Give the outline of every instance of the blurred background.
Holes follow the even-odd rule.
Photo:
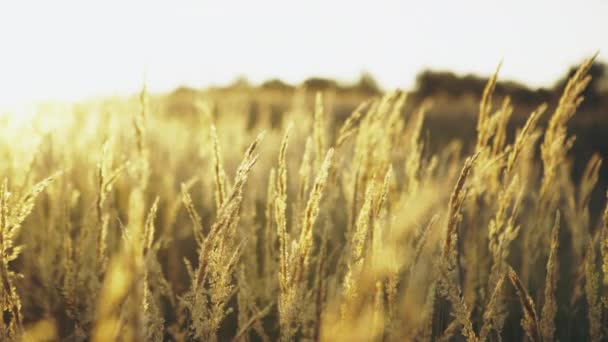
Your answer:
[[[600,50],[598,61],[605,61],[602,51],[608,53],[607,25],[608,2],[600,0],[572,1],[417,1],[218,1],[196,0],[158,1],[24,1],[0,2],[0,106],[16,105],[35,100],[75,100],[94,97],[131,94],[139,90],[145,75],[149,89],[154,92],[169,92],[182,85],[198,89],[246,80],[254,86],[275,78],[296,86],[311,77],[331,79],[345,84],[358,82],[362,74],[372,77],[381,89],[428,87],[445,80],[445,92],[469,91],[453,84],[471,74],[485,77],[492,73],[500,61],[505,61],[499,77],[530,89],[555,87],[572,66]],[[603,90],[607,88],[605,78],[596,83]]]
[[[599,53],[591,73],[595,77],[585,93],[585,103],[569,127],[579,135],[577,155],[586,158],[593,150],[608,156],[600,123],[605,121],[608,108],[608,69],[605,55],[608,51],[608,2],[600,0],[572,1],[416,1],[219,1],[197,0],[158,1],[25,1],[0,2],[0,115],[18,117],[25,122],[41,110],[30,103],[86,101],[134,96],[141,89],[144,80],[149,91],[161,97],[160,114],[175,116],[196,114],[196,99],[203,98],[217,103],[245,96],[250,117],[269,112],[277,118],[288,109],[297,90],[304,89],[310,96],[319,90],[327,95],[329,105],[338,119],[347,116],[358,103],[383,91],[401,88],[411,93],[408,102],[411,109],[428,97],[434,102],[427,121],[434,139],[440,145],[454,138],[473,137],[479,99],[487,79],[502,61],[496,97],[511,96],[515,109],[513,127],[517,127],[542,102],[555,106],[568,77],[584,59]]]
[[[340,122],[363,100],[395,88],[405,89],[410,94],[404,111],[411,111],[427,98],[434,101],[424,125],[433,147],[438,150],[453,139],[473,142],[479,100],[489,76],[501,65],[495,97],[496,104],[509,95],[515,108],[511,124],[511,135],[539,104],[548,103],[550,112],[555,106],[568,78],[583,60],[597,54],[596,61],[590,72],[594,79],[585,92],[585,101],[568,128],[578,137],[573,151],[575,179],[593,151],[608,157],[608,144],[603,134],[608,110],[608,69],[605,55],[608,50],[608,2],[599,0],[579,1],[408,1],[209,1],[205,0],[151,1],[36,1],[0,2],[0,115],[25,123],[42,112],[52,112],[33,103],[76,103],[133,98],[141,89],[144,82],[158,105],[154,107],[157,114],[181,118],[197,116],[197,101],[204,100],[216,108],[241,102],[251,125],[260,117],[269,117],[279,128],[282,115],[292,107],[299,94],[310,102],[316,92],[322,92],[336,122]]]

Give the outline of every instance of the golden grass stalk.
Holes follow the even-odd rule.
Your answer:
[[[261,133],[249,146],[245,152],[243,159],[237,169],[233,187],[219,211],[214,223],[211,227],[199,246],[198,265],[196,271],[190,271],[191,281],[191,286],[185,297],[184,305],[190,316],[191,321],[190,325],[191,337],[214,341],[217,340],[217,332],[223,320],[230,313],[226,309],[229,299],[233,296],[235,287],[232,281],[232,276],[242,253],[244,241],[238,244],[235,243],[236,227],[239,221],[244,188],[251,170],[258,159],[257,150],[265,133]]]
[[[493,218],[490,221],[488,236],[489,244],[489,250],[492,252],[495,264],[501,261],[505,246],[510,240],[507,236],[509,228],[508,221],[513,218],[517,208],[518,208],[518,201],[516,196],[517,188],[520,187],[519,178],[515,176],[506,188],[502,189],[498,194],[497,208]],[[514,209],[509,217],[508,211],[512,204]]]
[[[10,211],[11,219],[11,227],[9,228],[8,237],[12,239],[16,237],[20,231],[23,222],[31,213],[34,208],[36,198],[52,183],[64,172],[59,171],[34,185],[24,196],[22,196],[16,204],[14,210]]]
[[[502,312],[504,308],[503,298],[504,292],[504,285],[506,274],[503,273],[498,280],[483,314],[483,324],[480,330],[479,337],[480,341],[486,341],[492,330],[495,330],[498,336],[500,336],[505,317],[505,314]]]
[[[267,315],[270,311],[273,305],[269,304],[264,308],[249,319],[244,326],[240,329],[232,340],[233,342],[242,341],[246,335],[246,334],[253,326]]]
[[[547,263],[547,271],[545,283],[544,298],[544,302],[541,314],[540,325],[540,329],[541,335],[544,341],[551,341],[554,339],[555,327],[555,318],[557,311],[556,293],[557,289],[557,283],[559,275],[558,271],[559,267],[558,262],[559,233],[560,223],[560,215],[558,210],[556,215],[555,222],[551,235],[551,241],[549,257]]]
[[[365,114],[365,109],[369,108],[371,101],[365,101],[360,104],[356,108],[352,113],[345,121],[341,127],[338,132],[338,136],[336,140],[335,147],[337,149],[341,147],[357,130],[356,124],[358,123]]]
[[[513,112],[513,108],[510,97],[505,97],[505,98],[498,114],[498,122],[495,135],[493,139],[492,150],[493,155],[499,155],[504,148],[506,143],[507,137],[507,126]]]
[[[574,262],[582,264],[585,254],[584,250],[586,245],[591,222],[589,203],[593,191],[599,178],[599,174],[602,163],[601,157],[595,152],[589,160],[585,167],[577,189],[575,189],[574,184],[565,183],[563,194],[566,204],[566,216],[569,220],[568,228],[570,228]]]
[[[113,172],[111,169],[113,161],[110,149],[110,141],[106,140],[103,145],[100,159],[97,166],[98,180],[98,191],[96,201],[97,223],[96,237],[97,243],[97,250],[96,259],[99,276],[103,275],[107,266],[107,237],[109,221],[109,215],[104,213],[104,205],[118,177],[127,167],[129,163],[124,163],[118,167]]]
[[[445,336],[451,336],[452,334],[448,332],[461,326],[461,334],[469,341],[477,341],[479,340],[474,330],[473,324],[471,320],[471,310],[465,301],[462,289],[459,284],[450,273],[451,271],[448,264],[445,261],[440,264],[440,276],[439,289],[441,294],[450,301],[455,319],[448,327],[444,333],[448,334]]]
[[[378,281],[376,284],[376,291],[374,299],[373,308],[372,335],[373,339],[377,341],[381,341],[384,333],[384,325],[385,327],[384,319],[385,315],[384,300],[384,287],[382,282]]]
[[[145,256],[152,248],[154,240],[155,234],[155,226],[154,222],[157,215],[159,202],[160,198],[157,196],[152,205],[147,216],[144,224],[143,241],[143,255]]]
[[[327,238],[324,234],[318,257],[316,275],[315,305],[315,310],[313,334],[313,341],[319,341],[322,334],[322,326],[324,302],[326,294],[325,267],[327,256]]]
[[[389,195],[391,183],[393,179],[394,175],[393,167],[389,165],[389,166],[385,174],[384,179],[382,185],[378,194],[378,198],[374,207],[373,216],[374,218],[379,219],[382,208],[389,202]]]
[[[542,104],[535,110],[531,113],[523,127],[518,133],[516,137],[512,148],[508,156],[507,164],[505,170],[505,174],[510,174],[520,154],[523,149],[529,142],[533,134],[536,129],[538,122],[540,118],[547,108],[547,104]]]
[[[592,191],[594,190],[599,178],[599,174],[602,164],[602,158],[598,153],[594,153],[589,160],[587,164],[584,169],[579,190],[579,199],[578,208],[579,212],[588,210],[587,207],[591,199]],[[583,215],[588,216],[588,212]]]
[[[306,206],[302,228],[298,242],[297,262],[295,270],[293,274],[293,280],[297,283],[301,280],[307,269],[313,241],[313,228],[320,210],[320,204],[333,158],[334,153],[334,149],[330,148],[326,155],[324,160],[315,179],[311,193]]]
[[[92,334],[92,341],[99,341],[116,340],[121,333],[124,340],[135,340],[136,336],[134,331],[120,331],[130,326],[125,326],[122,316],[123,307],[127,301],[129,296],[137,287],[138,279],[142,276],[139,272],[139,268],[135,264],[135,260],[128,250],[124,248],[123,252],[113,258],[108,268],[103,285],[97,308],[97,319]]]
[[[265,239],[264,248],[264,274],[269,278],[273,276],[274,268],[275,259],[274,252],[274,245],[276,241],[276,236],[273,230],[273,222],[275,218],[274,213],[276,198],[276,172],[274,168],[272,168],[269,173],[268,186],[266,195],[265,218],[265,230],[264,235]]]
[[[285,291],[289,285],[288,263],[289,263],[287,251],[288,246],[287,245],[290,241],[287,231],[287,219],[286,215],[287,199],[287,167],[286,156],[290,132],[293,126],[290,124],[287,129],[279,151],[277,186],[277,193],[275,203],[275,218],[277,226],[277,232],[279,243],[280,262],[279,277],[279,281],[281,288]]]
[[[112,191],[114,184],[121,173],[126,169],[129,164],[128,163],[124,163],[111,172],[111,167],[113,162],[111,154],[109,151],[110,145],[110,141],[108,140],[103,144],[101,157],[98,163],[98,192],[96,204],[98,223],[101,224],[102,219],[103,207],[108,195]]]
[[[8,181],[5,179],[0,190],[0,249],[2,260],[0,264],[1,290],[0,305],[4,315],[8,314],[10,318],[8,323],[0,319],[0,336],[4,339],[16,338],[14,337],[21,335],[22,327],[21,302],[16,290],[14,283],[15,274],[9,269],[9,262],[17,257],[12,249],[13,245],[13,240],[8,236],[11,228],[11,215],[8,207],[8,203],[10,195],[8,191]]]
[[[542,341],[535,306],[533,299],[531,298],[516,272],[511,268],[509,266],[509,278],[517,292],[522,308],[524,316],[521,322],[523,328],[531,341]]]
[[[599,275],[596,270],[596,266],[597,258],[596,254],[595,241],[591,240],[586,251],[586,254],[584,262],[585,286],[585,291],[588,307],[589,333],[590,340],[595,341],[601,341],[603,333],[602,318],[602,304],[599,296],[600,286],[600,282]]]
[[[439,221],[439,214],[435,214],[430,220],[427,225],[421,226],[421,229],[416,233],[415,242],[415,246],[413,255],[409,263],[408,268],[406,274],[408,274],[408,279],[412,279],[414,268],[417,264],[419,260],[423,250],[424,246],[425,246],[433,226]]]
[[[318,168],[320,167],[323,160],[323,156],[325,155],[325,140],[326,128],[324,108],[323,101],[323,97],[321,93],[317,91],[315,98],[314,122],[313,125],[313,134],[315,146],[315,167]]]
[[[372,200],[374,199],[376,192],[376,183],[374,179],[372,179],[367,186],[363,205],[359,211],[358,217],[356,223],[355,230],[353,234],[351,246],[352,251],[351,254],[351,260],[353,264],[356,264],[363,256],[365,246],[368,239],[370,225],[370,221],[372,210]]]
[[[310,255],[313,245],[313,228],[320,210],[320,203],[327,180],[334,152],[333,148],[330,148],[317,174],[304,213],[302,227],[298,240],[294,243],[292,252],[285,251],[285,255],[280,259],[289,261],[280,266],[285,268],[285,271],[280,271],[280,290],[278,307],[281,333],[281,340],[286,341],[292,340],[299,327],[300,313],[300,307],[304,304],[299,302],[303,294],[302,283],[307,275]]]
[[[217,242],[226,229],[228,229],[238,216],[242,199],[242,192],[248,178],[248,175],[258,158],[255,153],[261,140],[262,140],[264,135],[262,132],[248,148],[242,161],[238,168],[233,188],[230,195],[228,196],[208,234],[204,239],[200,247],[201,251],[199,255],[199,264],[196,276],[196,287],[201,286],[206,277],[209,258],[213,244]],[[197,216],[191,215],[193,218]]]
[[[204,230],[201,217],[200,216],[195,209],[193,201],[188,191],[188,188],[186,184],[182,183],[181,186],[181,194],[182,202],[193,224],[193,234],[199,244],[202,243]]]
[[[140,96],[140,111],[133,116],[133,127],[137,150],[136,148],[137,154],[136,164],[137,168],[139,185],[143,189],[147,188],[150,175],[150,167],[149,152],[147,142],[147,124],[149,105],[149,100],[146,83],[144,82]]]
[[[98,273],[101,277],[104,274],[107,267],[108,258],[107,253],[107,240],[109,220],[109,215],[106,214],[102,216],[101,226],[100,226],[97,239],[97,243],[96,260],[98,269]]]
[[[494,216],[490,219],[488,233],[487,237],[489,242],[488,248],[492,258],[492,264],[488,281],[488,288],[492,288],[495,284],[500,274],[504,274],[504,269],[509,255],[511,243],[519,236],[520,226],[516,226],[515,221],[518,216],[525,188],[520,185],[519,177],[515,175],[508,186],[500,190],[497,197],[497,207]]]
[[[11,270],[9,263],[17,259],[24,247],[15,244],[21,230],[22,224],[26,218],[30,215],[34,207],[36,198],[51,184],[60,173],[54,175],[43,180],[33,186],[30,191],[20,198],[15,202],[11,201],[11,194],[8,187],[8,180],[5,178],[0,188],[0,255],[1,259],[0,266],[0,307],[4,315],[5,319],[0,320],[0,338],[7,339],[14,339],[21,335],[23,331],[23,318],[21,310],[21,301],[15,285],[15,281],[19,276],[19,274]]]
[[[403,91],[394,91],[394,97],[391,98],[392,102],[391,101],[392,109],[387,113],[379,113],[377,114],[388,115],[384,124],[387,129],[385,140],[392,145],[396,145],[401,137],[404,128],[403,109],[407,99],[407,93]],[[429,99],[424,99],[421,105],[419,106],[418,111],[429,109],[431,102]]]
[[[497,67],[494,73],[490,78],[485,86],[479,106],[479,112],[477,128],[477,136],[478,138],[476,151],[480,151],[482,146],[487,146],[488,141],[491,137],[491,131],[488,122],[492,106],[492,97],[497,81],[498,76],[502,63],[501,61]]]
[[[311,137],[308,137],[306,141],[300,167],[298,171],[299,181],[297,198],[295,203],[294,216],[292,226],[292,231],[295,235],[299,232],[300,226],[303,220],[305,202],[307,198],[307,194],[309,193],[310,180],[312,167],[313,141]]]
[[[594,61],[596,56],[593,56],[582,64],[568,81],[553,115],[549,121],[541,148],[541,153],[543,164],[543,178],[541,186],[541,198],[546,197],[555,179],[558,166],[563,163],[566,153],[570,148],[572,144],[572,140],[566,140],[567,133],[566,129],[566,125],[570,118],[572,118],[583,99],[581,95],[589,83],[591,79],[588,73]]]
[[[461,219],[460,211],[466,197],[465,183],[472,169],[478,154],[475,154],[474,156],[467,158],[462,169],[459,177],[450,198],[448,210],[448,219],[445,239],[443,249],[443,255],[444,259],[448,260],[454,257],[457,252],[456,246],[458,238],[457,226]]]
[[[439,265],[439,276],[438,289],[440,294],[449,300],[455,313],[455,321],[452,326],[455,324],[462,325],[462,333],[468,340],[473,341],[477,340],[470,317],[471,312],[463,297],[461,282],[463,278],[460,266],[458,244],[459,235],[458,232],[458,225],[461,220],[461,211],[466,195],[465,183],[470,173],[479,154],[478,151],[474,156],[467,158],[462,169],[459,177],[450,198],[449,204],[445,239],[443,243]]]
[[[147,275],[148,271],[145,264],[145,255],[151,250],[154,237],[154,222],[158,208],[158,197],[154,203],[144,221],[143,194],[140,188],[136,187],[131,194],[129,200],[129,222],[121,250],[113,259],[106,274],[102,287],[93,334],[93,341],[103,341],[109,339],[116,339],[120,335],[125,340],[139,340],[147,336],[145,324],[152,321],[157,317],[152,309],[157,309],[151,301],[148,285]]]
[[[437,281],[433,281],[429,286],[421,312],[422,317],[421,323],[418,327],[415,335],[417,338],[417,340],[424,341],[432,341],[433,335],[433,324],[434,308],[436,303],[437,295]]]
[[[425,102],[417,111],[413,119],[413,125],[410,131],[410,150],[406,158],[405,169],[407,180],[407,191],[410,196],[416,196],[418,189],[420,180],[420,166],[422,158],[422,154],[424,146],[423,143],[419,142],[426,111],[428,110],[428,102]]]
[[[216,209],[218,212],[223,205],[225,200],[227,190],[226,189],[226,182],[225,180],[226,176],[223,167],[222,155],[216,128],[213,124],[211,130],[211,135],[213,142],[213,155],[214,177],[216,188],[215,193]]]

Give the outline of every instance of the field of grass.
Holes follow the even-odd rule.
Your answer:
[[[400,341],[601,340],[608,337],[608,213],[596,219],[590,207],[603,207],[605,202],[591,203],[603,160],[596,153],[586,160],[579,180],[572,179],[574,137],[567,131],[589,80],[590,59],[570,79],[555,110],[540,105],[513,134],[508,133],[513,107],[508,98],[499,103],[492,96],[498,73],[488,81],[480,105],[473,145],[452,139],[438,149],[429,147],[436,133],[423,129],[433,99],[406,111],[407,95],[399,90],[366,100],[343,121],[327,109],[325,94],[298,94],[282,101],[291,105],[278,118],[265,112],[248,121],[249,101],[229,94],[221,103],[197,99],[191,116],[157,115],[163,103],[143,92],[138,100],[102,102],[69,109],[56,107],[25,125],[12,125],[10,116],[0,126],[1,175],[0,184],[0,303],[4,314],[0,326],[0,340],[64,341]]]

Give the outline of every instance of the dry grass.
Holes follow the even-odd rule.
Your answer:
[[[489,81],[480,104],[476,139],[470,151],[458,141],[433,154],[424,123],[433,99],[412,110],[405,110],[406,94],[398,90],[363,102],[343,123],[333,116],[330,95],[298,93],[292,108],[275,123],[262,110],[253,121],[245,120],[251,99],[228,95],[222,101],[196,100],[197,116],[179,118],[157,114],[164,101],[143,91],[138,100],[89,104],[84,112],[61,113],[61,123],[48,133],[25,125],[19,133],[33,141],[0,139],[6,162],[0,168],[4,177],[0,189],[0,302],[3,312],[0,340],[58,340],[289,341],[518,340],[600,340],[607,336],[608,284],[608,206],[600,227],[591,226],[598,216],[589,209],[598,182],[602,159],[593,154],[578,183],[571,178],[569,152],[575,141],[566,128],[589,81],[590,58],[573,77],[545,126],[541,117],[548,107],[542,104],[513,135],[508,128],[514,108],[507,97],[495,109],[493,95],[499,70]]]

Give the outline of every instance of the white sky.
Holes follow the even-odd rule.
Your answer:
[[[372,73],[385,88],[411,87],[419,70],[428,67],[453,70],[460,73],[490,73],[500,60],[505,59],[500,77],[526,82],[534,86],[550,85],[572,65],[599,50],[602,61],[608,56],[608,0],[577,1],[539,0],[467,1],[332,1],[328,0],[276,1],[208,1],[204,0],[144,1],[113,0],[97,1],[0,0],[0,105],[35,99],[72,99],[83,97],[129,93],[140,89],[145,69],[149,87],[154,91],[170,90],[182,84],[200,87],[211,84],[224,84],[243,74],[255,83],[271,77],[279,77],[291,82],[298,82],[312,75],[354,80],[364,70]]]

